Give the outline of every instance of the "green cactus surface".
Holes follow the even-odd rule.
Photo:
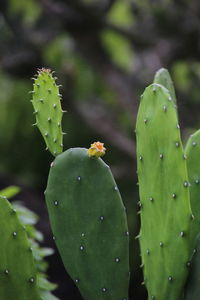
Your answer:
[[[185,286],[184,300],[198,300],[200,297],[200,235],[198,235],[196,242],[196,246],[194,250],[193,257],[192,259],[188,277],[186,287]]]
[[[39,70],[37,75],[34,79],[34,82],[31,101],[33,105],[34,109],[34,113],[36,117],[36,123],[33,125],[37,125],[45,141],[47,148],[51,153],[55,156],[62,152],[63,146],[63,134],[61,126],[63,112],[61,106],[60,102],[61,96],[59,92],[59,86],[56,84],[55,79],[52,74],[51,70],[43,68]]]
[[[185,154],[187,158],[187,163],[188,173],[190,185],[190,198],[192,211],[194,215],[195,219],[194,227],[193,232],[195,237],[200,231],[200,130],[198,130],[198,131],[191,135],[187,142],[185,150]]]
[[[154,79],[154,83],[159,84],[165,87],[169,92],[175,104],[176,104],[176,96],[174,87],[173,82],[169,73],[167,69],[163,68],[160,68],[156,73]]]
[[[26,232],[24,228],[21,224],[17,216],[16,212],[5,197],[0,196],[0,245],[1,243],[0,252],[0,299],[19,300],[39,300],[37,285],[36,271],[33,259],[32,251],[31,251]]]
[[[190,204],[189,193],[189,185],[185,157],[183,151],[180,135],[180,128],[177,122],[177,112],[168,90],[159,84],[153,84],[146,88],[141,98],[136,128],[137,144],[137,157],[139,184],[140,202],[141,229],[139,236],[141,249],[142,263],[144,267],[144,282],[147,287],[149,299],[172,300],[176,300],[181,299],[183,287],[185,282],[188,271],[187,264],[189,260],[191,251],[190,238],[190,230],[193,220]]]
[[[78,287],[84,299],[91,300],[124,300],[128,299],[129,271],[129,240],[125,210],[120,194],[109,167],[105,164],[101,158],[93,157],[89,157],[87,153],[87,149],[81,148],[72,148],[57,156],[51,166],[47,187],[45,194],[52,229],[55,241],[67,271]]]

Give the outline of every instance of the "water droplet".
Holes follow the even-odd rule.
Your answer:
[[[100,216],[100,220],[103,221],[104,220],[104,216]]]
[[[185,159],[186,161],[187,157],[184,153],[183,158],[184,159]]]
[[[192,146],[196,146],[198,144],[195,142],[196,141],[192,142]]]
[[[61,125],[61,123],[59,122],[57,124],[59,128]]]
[[[147,124],[147,119],[144,119],[144,123]]]
[[[139,156],[139,160],[142,161],[143,160],[142,156]]]
[[[4,274],[8,275],[9,274],[9,270],[7,269],[5,269],[4,272]]]
[[[152,91],[153,91],[155,94],[157,90],[156,87],[153,87]]]
[[[126,236],[129,236],[129,232],[127,230],[125,233]]]
[[[185,235],[185,234],[182,230],[180,233],[181,238],[182,237],[186,236]]]
[[[148,248],[146,251],[147,255],[151,254],[150,253],[150,250]]]
[[[106,292],[107,290],[107,288],[103,287],[102,290],[102,292]]]
[[[53,142],[56,143],[57,139],[55,138],[54,137]]]
[[[54,167],[54,162],[51,162],[50,167]]]
[[[82,233],[81,236],[84,237],[85,235],[85,233]]]
[[[199,184],[199,180],[197,178],[195,181],[196,184]]]
[[[57,105],[55,104],[53,104],[53,108],[56,108]]]
[[[17,232],[13,232],[12,236],[13,235],[15,238],[17,236]]]
[[[152,203],[154,200],[151,196],[149,199]]]
[[[193,251],[193,254],[196,254],[197,250],[195,248]]]
[[[120,259],[119,258],[115,258],[115,262],[118,262],[116,263],[120,262]]]
[[[57,206],[58,206],[58,201],[54,201],[54,205]]]
[[[78,175],[77,180],[80,181],[81,179],[80,175],[79,177]]]
[[[16,212],[16,209],[12,209],[11,213],[12,212],[14,214],[16,214],[17,210]]]
[[[48,132],[45,132],[45,137],[49,136],[48,135]]]
[[[172,276],[169,276],[168,279],[170,281],[174,280],[173,279]]]
[[[81,252],[82,251],[84,250],[84,246],[82,244],[80,247]]]
[[[116,185],[114,188],[115,191],[118,191],[118,187]]]
[[[53,238],[54,242],[56,239],[56,237],[54,235]]]
[[[161,154],[159,155],[160,159],[163,159],[163,154]]]
[[[155,296],[152,296],[151,299],[154,300],[155,300]]]
[[[39,99],[39,102],[43,103],[45,101],[42,99],[43,98]]]
[[[180,129],[180,125],[178,124],[176,125],[177,129]]]
[[[31,253],[33,251],[32,247],[29,247],[28,251],[29,250]]]
[[[163,247],[164,243],[163,245],[163,242],[161,242],[159,243],[160,247]]]
[[[51,117],[48,117],[47,121],[48,119],[48,122],[51,122]]]
[[[176,199],[174,198],[176,198],[176,194],[174,192],[172,195],[172,198]]]
[[[170,95],[168,98],[169,101],[172,101],[172,97]]]
[[[49,87],[48,92],[51,93],[51,89]]]

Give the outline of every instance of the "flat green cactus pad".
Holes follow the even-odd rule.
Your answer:
[[[144,281],[148,289],[149,299],[172,300],[181,299],[182,292],[188,270],[187,263],[190,257],[191,250],[190,241],[190,230],[193,220],[190,206],[188,177],[187,173],[186,162],[183,151],[175,106],[167,89],[157,84],[153,84],[146,88],[141,100],[137,121],[136,131],[137,139],[137,156],[140,199],[140,208],[141,223],[140,240],[142,260],[144,267]]]
[[[128,300],[129,271],[129,240],[125,210],[116,184],[109,167],[105,164],[101,158],[93,158],[88,156],[87,149],[78,148],[68,150],[57,156],[51,167],[47,187],[45,194],[52,228],[56,244],[58,248],[64,264],[67,271],[78,287],[84,299],[91,300]]]
[[[184,300],[198,300],[200,297],[200,235],[199,235],[196,241],[196,247],[195,247],[193,256],[189,272],[189,275],[187,281],[186,288],[185,286]]]
[[[167,69],[163,68],[160,68],[156,73],[154,79],[154,83],[159,84],[165,87],[169,92],[171,97],[175,104],[176,104],[176,97],[174,85],[170,75]]]
[[[59,93],[59,86],[56,85],[55,79],[52,74],[52,72],[48,69],[44,69],[39,70],[37,75],[34,79],[34,85],[32,95],[32,102],[34,109],[34,113],[36,117],[36,123],[33,125],[37,125],[41,133],[50,152],[55,156],[62,152],[63,146],[63,135],[61,125],[63,111],[62,110],[60,102],[61,96]]]
[[[189,178],[190,186],[190,198],[192,211],[194,215],[195,219],[194,227],[193,232],[195,237],[200,231],[200,130],[199,130],[189,137],[185,150],[185,154],[187,158],[187,165]]]
[[[31,250],[30,247],[25,229],[23,227],[19,221],[15,211],[11,206],[7,199],[0,196],[0,239],[1,243],[0,250],[0,299],[5,300],[39,300],[39,299],[36,281],[37,281],[36,275],[36,271]]]

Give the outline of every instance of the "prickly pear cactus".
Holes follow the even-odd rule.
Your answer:
[[[136,130],[137,140],[137,155],[140,201],[141,230],[139,236],[141,248],[142,262],[144,266],[144,281],[148,290],[149,299],[172,300],[181,299],[182,292],[188,270],[187,263],[190,257],[191,250],[190,241],[190,230],[193,219],[189,199],[189,185],[185,159],[181,142],[180,133],[175,106],[167,89],[157,84],[153,84],[146,88],[142,97],[138,114]]]
[[[15,210],[11,206],[8,201],[5,197],[0,196],[0,241],[1,245],[0,250],[0,299],[19,300],[39,300],[38,292],[36,282],[37,280],[36,275],[36,271],[34,263],[32,254],[25,230],[19,221]]]
[[[129,271],[129,240],[125,210],[117,187],[109,167],[105,164],[101,158],[95,157],[93,149],[88,153],[87,149],[78,148],[68,150],[57,156],[51,166],[47,187],[45,194],[52,229],[55,241],[67,271],[78,287],[84,299],[91,300],[97,299],[100,300],[124,300],[128,299]],[[98,150],[95,156],[100,156]],[[99,150],[102,152],[106,148]]]
[[[156,73],[154,79],[154,83],[159,84],[165,87],[169,92],[171,97],[175,104],[176,104],[176,96],[174,87],[173,82],[169,73],[167,69],[163,68],[160,68]]]
[[[198,131],[189,137],[185,150],[185,154],[187,158],[187,163],[188,173],[190,185],[190,198],[192,211],[194,215],[195,219],[193,231],[195,237],[200,231],[200,159],[200,130],[198,130]]]
[[[63,111],[62,110],[60,102],[61,96],[59,92],[59,86],[56,85],[55,79],[50,69],[41,68],[43,69],[39,69],[36,78],[33,78],[34,82],[31,101],[33,105],[34,109],[34,113],[36,117],[36,123],[33,125],[37,125],[45,141],[47,148],[51,153],[55,156],[62,152],[63,146],[63,135],[61,125]]]
[[[195,247],[192,259],[188,277],[186,287],[185,286],[184,300],[198,300],[200,297],[200,235],[199,235],[196,241],[196,247]]]

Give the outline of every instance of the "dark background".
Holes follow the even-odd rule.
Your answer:
[[[178,107],[183,141],[200,126],[200,0],[195,0],[81,0],[0,0],[0,188],[15,184],[23,188],[17,199],[23,200],[24,204],[40,215],[38,227],[45,235],[44,245],[55,248],[52,237],[43,195],[52,158],[48,152],[44,151],[45,145],[37,129],[31,126],[34,121],[29,92],[32,88],[31,78],[40,67],[49,67],[56,71],[58,83],[63,85],[61,92],[63,96],[62,107],[69,112],[64,116],[63,127],[67,134],[64,141],[65,149],[78,146],[87,147],[93,142],[99,140],[105,143],[107,150],[105,160],[111,167],[121,192],[128,215],[130,235],[130,247],[132,275],[130,293],[130,300],[134,292],[135,299],[146,299],[140,269],[138,244],[135,238],[139,229],[139,222],[137,214],[138,191],[137,187],[134,127],[140,95],[145,87],[152,82],[154,74],[160,67],[168,68],[174,81],[178,98]],[[60,256],[56,253],[48,259],[50,264],[49,273],[50,280],[59,284],[55,294],[62,299],[82,299],[77,289],[65,271]]]

